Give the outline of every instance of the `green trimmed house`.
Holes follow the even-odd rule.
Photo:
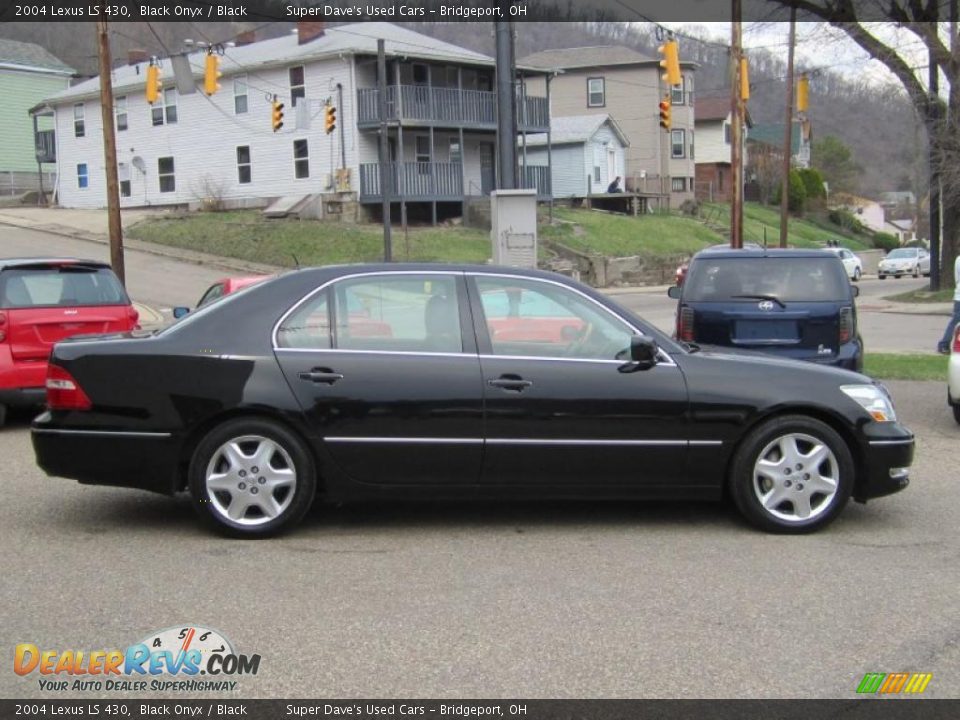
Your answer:
[[[28,112],[46,98],[69,87],[71,78],[76,71],[59,60],[43,48],[35,44],[0,38],[0,97],[4,98],[0,106],[0,180],[0,195],[7,195],[22,191],[36,189],[38,185],[38,155],[34,134],[34,121]],[[46,143],[42,159],[52,163],[55,159],[55,144],[53,140],[53,123],[51,117],[37,117],[39,131],[37,144]],[[44,164],[43,171],[52,175],[56,167],[51,164]],[[53,184],[45,177],[44,186],[49,189]]]

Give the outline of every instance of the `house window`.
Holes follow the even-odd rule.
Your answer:
[[[681,84],[678,86],[671,86],[671,101],[673,105],[683,105],[685,97],[686,79],[681,76]]]
[[[724,187],[724,174],[722,166],[721,168],[718,168],[717,174],[717,178],[718,190],[723,193]]]
[[[418,63],[412,65],[413,79],[414,84],[424,86],[429,84],[429,70],[427,65]]]
[[[114,104],[116,119],[116,125],[117,131],[124,131],[128,129],[127,96],[120,96],[115,99]]]
[[[162,105],[151,109],[152,117],[152,125],[157,126],[168,124],[176,124],[178,119],[176,88],[167,88],[163,90]]]
[[[673,177],[672,180],[672,191],[677,192],[684,192],[686,189],[686,177]]]
[[[430,166],[431,158],[429,136],[416,136],[415,159],[419,173],[427,175],[430,173]]]
[[[131,197],[130,166],[126,163],[118,163],[118,174],[120,197]]]
[[[291,98],[291,106],[296,107],[298,99],[305,99],[305,78],[303,65],[289,68],[289,75]]]
[[[235,114],[244,114],[248,112],[248,100],[247,75],[240,75],[234,78],[233,83],[234,96]]]
[[[248,184],[252,181],[251,164],[251,159],[250,146],[239,146],[236,148],[238,175],[238,180],[240,184]]]
[[[462,164],[462,156],[460,144],[458,139],[451,138],[449,142],[449,162],[452,164]]]
[[[725,122],[723,127],[724,133],[724,143],[730,146],[731,142],[731,128],[730,124]]]
[[[692,129],[690,132],[689,156],[690,160],[695,159],[694,150],[694,132]]]
[[[159,188],[161,193],[175,192],[176,187],[175,178],[174,157],[163,157],[158,159],[158,166]]]
[[[77,174],[78,188],[85,189],[88,187],[88,166],[85,162],[77,165]]]
[[[120,180],[119,185],[120,193],[121,197],[131,197],[131,180]]]
[[[84,103],[74,104],[74,125],[75,137],[85,137]]]
[[[685,158],[685,130],[671,130],[671,158]]]
[[[605,78],[589,78],[587,81],[587,107],[605,107]]]
[[[302,139],[298,140],[294,140],[293,144],[295,165],[295,176],[297,179],[308,178],[310,174],[309,169],[309,156],[308,143],[307,139]]]

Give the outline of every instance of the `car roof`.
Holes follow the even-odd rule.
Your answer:
[[[76,264],[107,268],[111,266],[107,263],[88,259],[61,257],[48,257],[38,256],[36,257],[4,258],[0,258],[0,270],[9,268],[24,267],[43,265],[53,265]]]
[[[711,258],[721,257],[742,258],[819,258],[828,256],[827,249],[771,248],[763,248],[759,247],[751,248],[744,248],[740,249],[730,248],[712,248],[708,250]],[[831,252],[830,256],[836,254]]]

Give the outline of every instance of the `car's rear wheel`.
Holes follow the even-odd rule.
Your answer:
[[[920,269],[919,265],[916,265],[913,270],[912,274],[914,278],[918,278],[921,276]]]
[[[886,279],[886,275],[882,274],[879,274],[878,277],[879,280],[884,280]]]
[[[957,423],[960,424],[960,404],[953,404],[952,409],[954,418]]]
[[[0,428],[2,428],[5,424],[6,417],[7,413],[7,409],[5,405],[0,404]]]
[[[858,266],[854,271],[853,276],[853,280],[854,282],[858,282],[861,278],[861,270]]]
[[[238,418],[216,426],[197,446],[189,466],[189,486],[194,507],[202,519],[218,531],[236,537],[267,537],[289,529],[301,519],[314,499],[316,484],[314,464],[309,451],[297,435],[284,426],[271,420],[259,418]]]
[[[766,531],[780,533],[803,533],[815,531],[829,524],[842,510],[850,497],[854,476],[854,464],[849,448],[837,432],[821,421],[803,416],[785,416],[770,420],[752,431],[735,454],[731,470],[730,487],[732,496],[739,510],[749,522]]]

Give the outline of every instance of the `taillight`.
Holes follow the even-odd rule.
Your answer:
[[[847,307],[842,309],[840,313],[839,324],[839,332],[838,340],[841,345],[850,341],[854,334],[853,312],[851,308]]]
[[[141,329],[138,322],[139,318],[139,313],[132,305],[128,309],[128,318],[130,325],[132,329]]]
[[[47,371],[46,379],[47,407],[54,410],[87,410],[91,408],[92,404],[89,398],[72,375],[65,369],[50,362]]]
[[[694,312],[692,308],[688,306],[682,306],[679,310],[678,314],[677,329],[677,336],[678,340],[691,343],[694,339]]]
[[[7,320],[5,312],[0,311],[0,342],[3,342],[6,338],[6,324]]]
[[[952,351],[956,353],[960,353],[960,324],[958,324],[955,331],[954,340],[952,348]]]

